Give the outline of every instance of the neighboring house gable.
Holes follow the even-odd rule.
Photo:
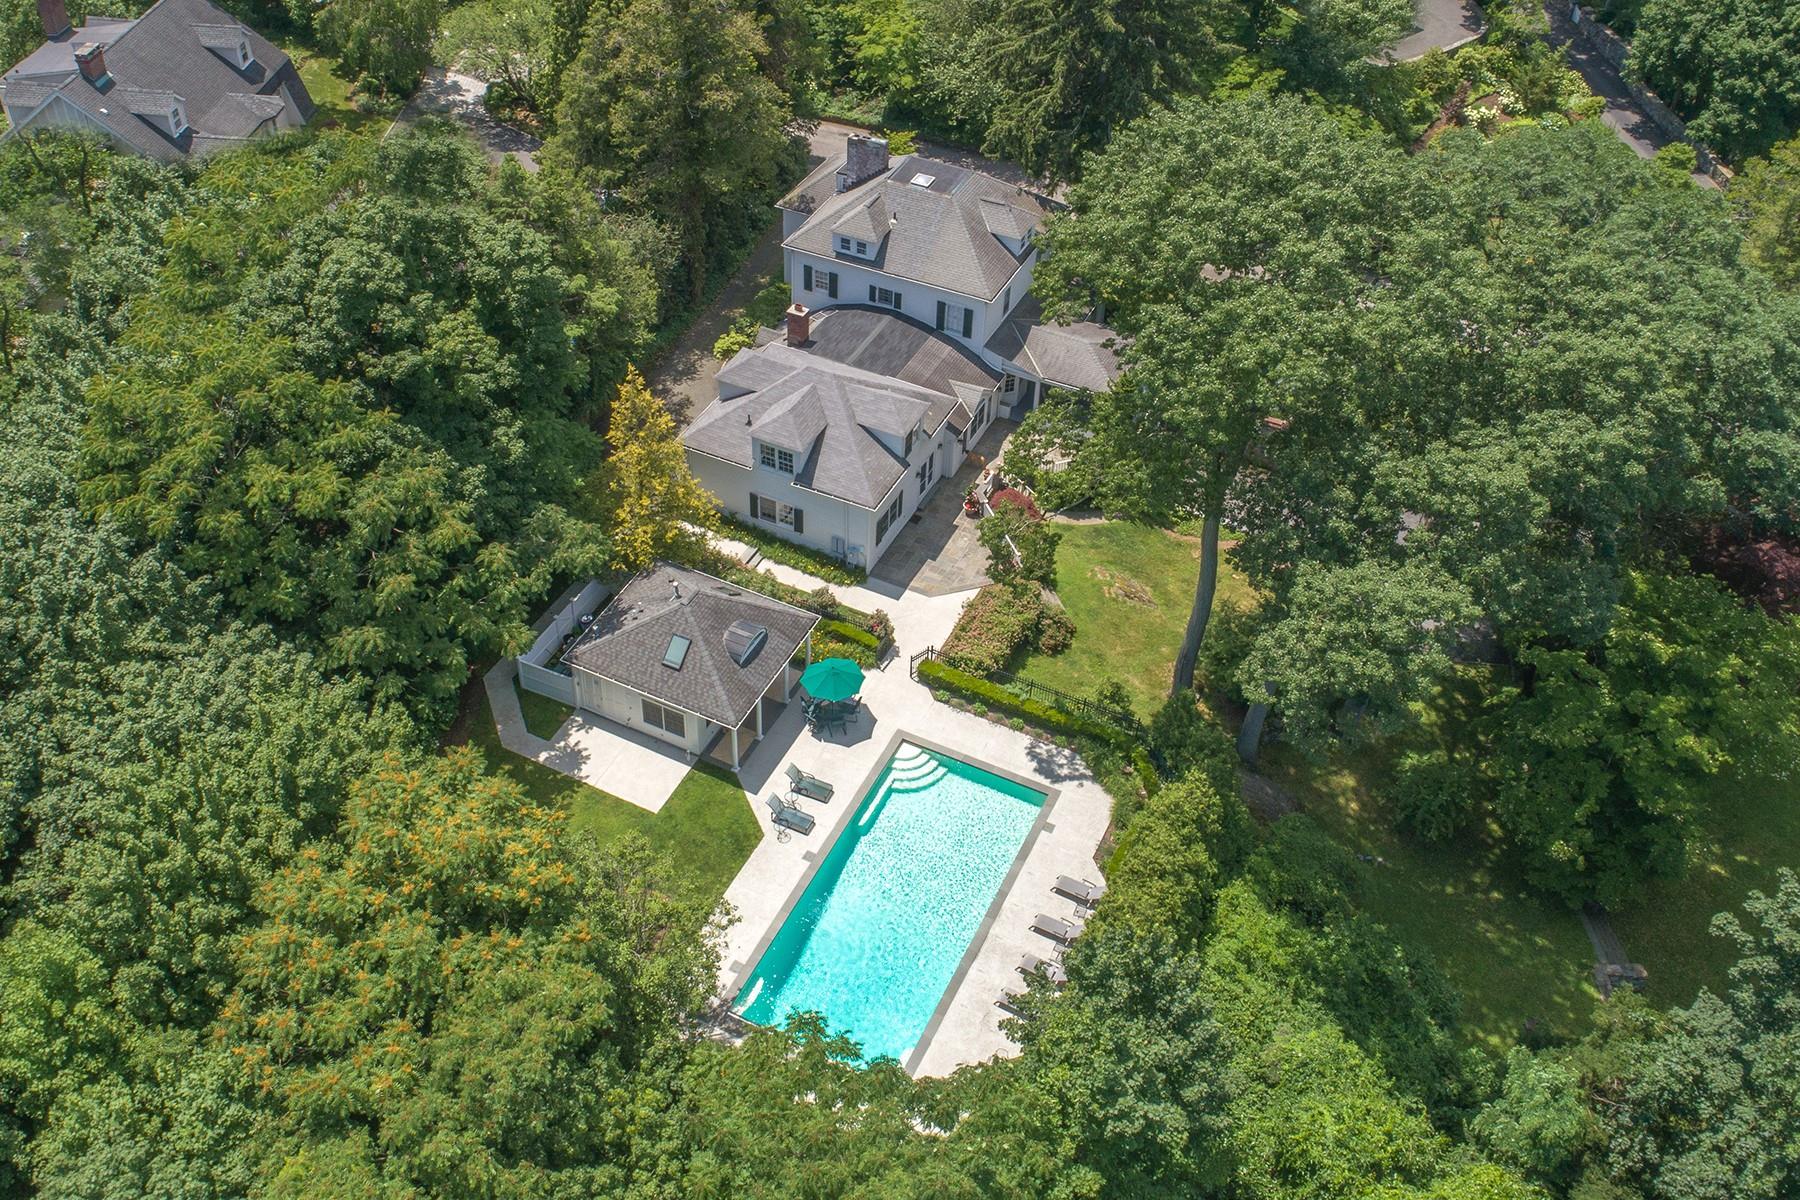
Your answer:
[[[105,135],[120,149],[164,162],[180,161],[237,145],[270,131],[300,127],[314,115],[314,105],[290,60],[278,47],[206,0],[161,0],[135,21],[94,17],[79,28],[70,28],[61,0],[43,0],[39,7],[47,38],[42,45],[0,77],[0,99],[12,128],[8,134],[49,128],[88,129]]]

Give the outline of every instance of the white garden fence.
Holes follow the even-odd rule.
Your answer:
[[[529,649],[517,658],[518,684],[526,690],[549,697],[571,706],[575,704],[573,679],[560,661],[560,651],[569,637],[579,626],[581,619],[597,611],[611,592],[597,580],[590,580],[573,598],[550,616],[548,624]]]

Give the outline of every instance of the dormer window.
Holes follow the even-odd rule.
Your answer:
[[[171,109],[169,117],[170,126],[172,133],[178,136],[186,130],[187,124],[181,108],[178,104]]]
[[[853,254],[860,257],[869,257],[869,247],[867,242],[840,235],[838,239],[838,247],[841,252]]]
[[[252,60],[250,51],[247,40],[241,40],[238,45],[238,64],[241,70],[248,68]]]
[[[794,473],[794,460],[792,451],[763,444],[760,449],[760,459],[763,466],[790,475]]]

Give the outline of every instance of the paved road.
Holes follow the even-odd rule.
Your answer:
[[[1546,11],[1550,24],[1549,37],[1552,44],[1563,49],[1569,65],[1579,73],[1592,91],[1607,103],[1600,118],[1621,140],[1641,157],[1650,158],[1673,141],[1640,107],[1622,77],[1610,62],[1577,37],[1570,5],[1563,0],[1546,0]],[[1712,188],[1720,186],[1709,174],[1696,170],[1691,176],[1697,185]]]
[[[1485,29],[1485,23],[1476,0],[1415,0],[1413,31],[1383,51],[1381,56],[1390,61],[1406,62],[1421,58],[1433,49],[1448,50],[1462,46],[1479,38]]]

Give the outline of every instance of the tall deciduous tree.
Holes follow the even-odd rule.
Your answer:
[[[769,186],[778,177],[792,111],[785,95],[763,69],[770,48],[755,10],[738,0],[631,0],[620,14],[598,9],[590,20],[580,56],[565,75],[558,134],[550,150],[577,166],[595,169],[607,185],[668,222],[678,235],[691,300],[701,296],[719,237],[715,224],[726,220],[733,201]]]
[[[1228,494],[1246,466],[1274,452],[1285,465],[1322,449],[1334,452],[1358,425],[1356,406],[1374,401],[1344,386],[1348,360],[1363,351],[1350,334],[1358,299],[1374,288],[1385,230],[1405,203],[1400,157],[1369,140],[1344,133],[1291,99],[1211,105],[1185,102],[1127,127],[1104,156],[1096,157],[1070,196],[1072,212],[1052,222],[1036,285],[1055,311],[1078,312],[1097,303],[1114,328],[1134,339],[1123,355],[1127,371],[1111,390],[1092,399],[1091,436],[1078,444],[1106,507],[1161,524],[1202,519],[1202,561],[1190,618],[1175,664],[1174,691],[1190,688],[1218,580],[1220,527]],[[1269,417],[1287,431],[1270,436]]]
[[[332,0],[312,18],[319,36],[339,55],[344,66],[357,74],[359,86],[383,96],[410,94],[431,59],[432,42],[437,32],[441,6],[439,0]]]
[[[472,0],[446,14],[439,44],[442,52],[451,57],[459,67],[496,85],[534,114],[544,115],[553,109],[558,75],[553,66],[558,45],[571,35],[557,25],[555,0]]]
[[[1628,67],[1685,117],[1691,134],[1733,159],[1762,152],[1800,125],[1800,24],[1786,0],[1647,0],[1639,16]]]
[[[633,571],[656,559],[694,547],[704,536],[693,531],[716,527],[718,501],[692,476],[678,431],[666,405],[653,395],[636,369],[632,367],[618,390],[609,437],[612,447],[600,476],[601,503],[611,537],[614,565]]]
[[[1206,59],[1220,52],[1214,5],[1152,0],[1004,0],[994,24],[998,31],[989,66],[1000,83],[1000,99],[989,126],[985,148],[1054,180],[1071,180],[1083,169],[1083,156],[1104,147],[1115,130],[1183,91]]]
[[[1745,220],[1745,255],[1768,271],[1781,286],[1790,290],[1800,289],[1800,136],[1773,146],[1765,157],[1754,159],[1745,165],[1729,192],[1729,199]]]

